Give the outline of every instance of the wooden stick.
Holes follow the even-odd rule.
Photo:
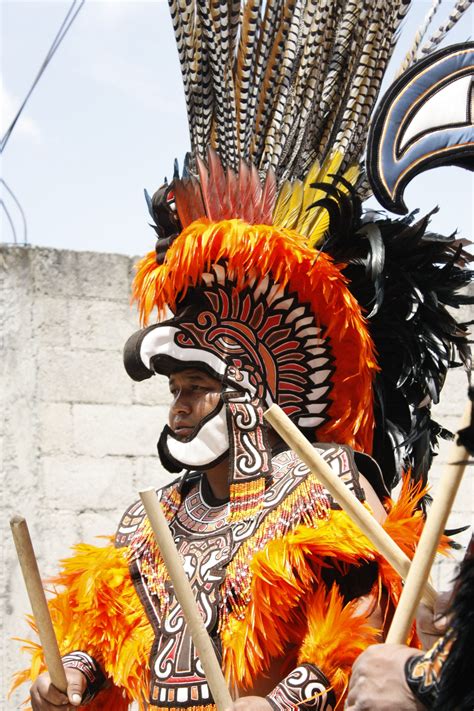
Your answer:
[[[148,489],[139,493],[154,533],[158,545],[169,574],[177,599],[180,604],[203,668],[218,711],[223,711],[233,705],[220,665],[216,657],[213,645],[206,629],[189,581],[183,567],[182,561],[176,547],[167,521],[164,515],[154,489]]]
[[[288,417],[278,405],[274,404],[263,414],[267,420],[276,431],[318,478],[331,494],[336,502],[340,505],[378,550],[401,576],[404,580],[407,576],[411,561],[384,529],[355,496],[351,492]],[[423,597],[427,605],[432,607],[436,598],[436,590],[427,582],[423,592]]]
[[[405,644],[421,597],[421,592],[430,573],[440,541],[461,482],[469,455],[464,447],[457,445],[455,441],[451,448],[450,458],[451,462],[446,467],[440,480],[436,495],[428,512],[426,521],[397,607],[386,639],[386,643]],[[467,426],[470,420],[471,410],[470,402],[463,416],[461,428]]]
[[[10,524],[15,545],[31,606],[38,630],[46,664],[52,684],[63,693],[67,693],[67,681],[48,607],[35,555],[26,521],[23,517],[16,515],[10,520]]]

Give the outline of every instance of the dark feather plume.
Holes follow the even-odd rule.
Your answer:
[[[380,464],[388,487],[392,488],[398,482],[402,470],[410,468],[414,478],[425,483],[438,438],[446,433],[431,419],[430,410],[432,403],[437,403],[449,367],[461,363],[469,372],[471,364],[467,328],[457,322],[447,307],[457,308],[466,303],[474,303],[474,297],[458,293],[472,281],[473,272],[465,267],[470,260],[464,244],[452,236],[445,237],[427,231],[431,213],[415,221],[413,214],[405,218],[393,220],[381,213],[371,213],[363,217],[360,202],[342,191],[335,181],[325,188],[326,196],[315,204],[325,206],[330,216],[329,228],[322,249],[343,265],[352,292],[366,312],[371,334],[377,350],[380,370],[375,383],[375,401],[376,425],[374,443],[374,456]]]

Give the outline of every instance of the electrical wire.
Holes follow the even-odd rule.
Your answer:
[[[0,188],[3,187],[9,195],[18,209],[23,226],[23,240],[22,244],[27,245],[27,226],[26,217],[20,203],[11,189],[7,184],[3,178],[0,178]],[[7,219],[10,225],[12,231],[14,243],[18,245],[17,233],[13,219],[3,197],[0,195],[0,208],[3,208]]]
[[[70,28],[84,4],[85,0],[73,0],[73,1],[62,23],[44,60],[41,65],[39,70],[26,96],[9,127],[0,141],[0,153],[2,153],[32,93],[45,70]]]

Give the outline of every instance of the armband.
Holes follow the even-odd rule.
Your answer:
[[[73,651],[62,657],[62,662],[65,668],[76,668],[83,673],[87,681],[87,687],[82,699],[82,704],[86,704],[93,700],[97,693],[101,690],[105,683],[105,677],[100,666],[96,660],[85,652],[79,651]]]
[[[306,663],[297,667],[265,697],[275,711],[302,711],[307,708],[313,711],[324,711],[335,708],[335,696],[325,675],[314,665]]]
[[[435,704],[436,699],[438,695],[442,669],[450,651],[453,640],[449,631],[445,636],[441,637],[430,650],[428,650],[423,656],[416,655],[408,659],[405,665],[405,675],[408,686],[417,699],[423,703],[427,708],[432,708]]]

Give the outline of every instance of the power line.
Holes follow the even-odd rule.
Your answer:
[[[0,188],[3,187],[6,191],[18,209],[23,227],[23,240],[22,244],[27,244],[27,224],[24,212],[19,201],[13,192],[2,177],[0,179]],[[11,215],[7,205],[0,192],[0,208],[3,208],[12,232],[14,243],[18,244],[17,232],[14,221]]]
[[[0,153],[2,153],[32,93],[45,70],[64,38],[78,14],[84,4],[85,0],[73,0],[73,1],[62,23],[44,60],[41,65],[39,70],[26,96],[9,127],[0,141]]]

